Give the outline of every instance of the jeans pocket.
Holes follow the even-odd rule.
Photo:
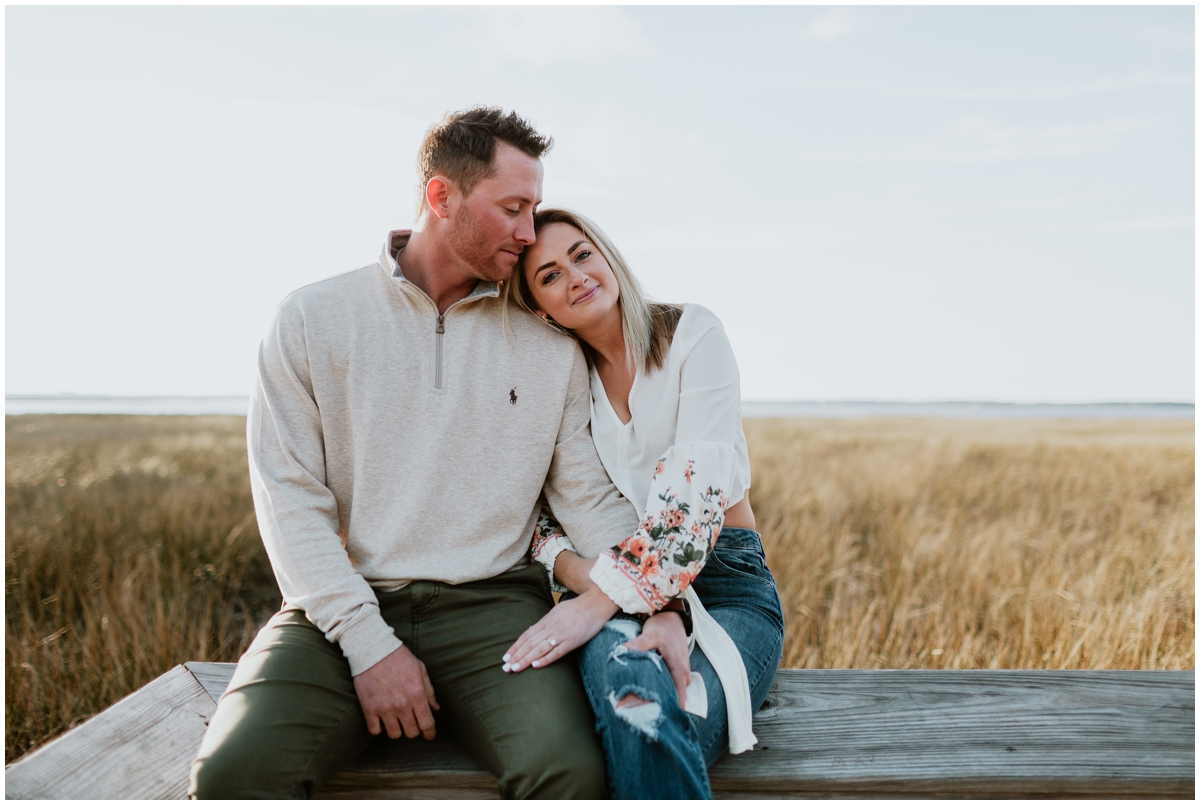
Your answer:
[[[752,581],[775,588],[775,581],[758,550],[750,548],[726,548],[722,550],[719,546],[708,558],[706,566],[710,565],[717,571],[730,577]]]

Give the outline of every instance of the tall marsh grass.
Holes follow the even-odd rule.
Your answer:
[[[746,427],[753,465],[752,501],[784,602],[787,631],[784,665],[809,668],[1194,668],[1194,427],[1192,422],[987,422],[940,420],[747,420]],[[252,517],[242,417],[22,416],[6,418],[6,762],[79,722],[177,664],[189,660],[234,661],[280,600]]]
[[[745,422],[754,473],[752,500],[771,566],[780,587],[787,624],[784,666],[804,668],[1192,669],[1195,662],[1195,511],[1194,423],[1177,421],[762,420]]]
[[[6,417],[5,632],[5,762],[95,713],[179,663],[187,660],[234,661],[248,644],[258,623],[278,607],[280,599],[259,537],[249,490],[243,417],[20,416]]]

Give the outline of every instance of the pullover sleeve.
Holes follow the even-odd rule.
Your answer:
[[[727,507],[743,498],[749,485],[748,473],[738,465],[736,446],[741,434],[739,374],[731,346],[721,327],[715,323],[701,336],[681,366],[680,394],[675,442],[658,461],[645,508],[645,517],[633,535],[599,556],[589,576],[627,613],[653,613],[686,590],[703,568],[723,523]]]
[[[589,377],[582,351],[576,347],[563,414],[550,466],[543,489],[549,508],[579,554],[591,558],[634,532],[639,522],[634,505],[624,497],[608,477],[594,445],[590,431],[591,402]]]
[[[311,379],[302,312],[285,305],[280,308],[259,350],[258,378],[247,422],[250,473],[253,497],[263,541],[285,601],[303,610],[308,618],[331,642],[338,643],[354,676],[370,668],[402,644],[382,617],[374,590],[352,565],[339,533],[338,503],[326,483],[322,421]]]

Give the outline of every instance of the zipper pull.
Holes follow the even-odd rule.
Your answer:
[[[437,325],[436,334],[444,334],[444,315],[439,315],[437,321]]]

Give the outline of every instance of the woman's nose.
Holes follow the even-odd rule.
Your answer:
[[[587,279],[587,274],[574,266],[569,267],[570,275],[569,275],[571,287],[575,287],[584,284]]]

